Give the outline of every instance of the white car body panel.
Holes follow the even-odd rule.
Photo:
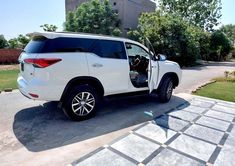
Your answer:
[[[181,78],[181,71],[179,66],[177,63],[169,61],[151,61],[151,71],[149,81],[149,87],[141,88],[136,88],[132,85],[129,74],[130,70],[128,57],[125,59],[120,59],[102,58],[92,53],[84,52],[70,52],[66,53],[36,53],[34,54],[22,53],[19,59],[21,63],[26,58],[57,58],[62,59],[62,61],[45,68],[36,68],[29,64],[24,64],[24,71],[21,71],[17,80],[19,89],[24,95],[32,99],[36,100],[59,101],[69,81],[77,77],[92,77],[98,79],[104,88],[104,96],[132,92],[147,90],[151,91],[158,88],[161,78],[167,73],[176,73],[180,82]],[[33,33],[32,36],[44,36],[51,39],[54,39],[58,37],[84,38],[112,40],[116,41],[132,43],[140,46],[147,50],[147,48],[139,43],[128,39],[84,34],[75,34],[53,33],[48,33]],[[37,94],[39,98],[35,98],[29,95],[29,93]]]
[[[87,55],[89,74],[90,76],[98,79],[104,87],[105,95],[109,95],[117,93],[124,92],[128,91],[129,72],[127,72],[129,69],[129,65],[127,59],[118,59],[106,58],[102,58],[94,54],[91,54]]]

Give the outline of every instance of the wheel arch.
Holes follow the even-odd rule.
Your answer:
[[[162,78],[160,82],[158,88],[159,86],[158,90],[160,88],[163,83],[164,79],[167,79],[165,78],[169,77],[173,79],[174,88],[176,88],[179,84],[179,78],[177,74],[173,72],[167,72],[169,73],[165,73]]]
[[[96,78],[88,76],[83,76],[79,77],[76,77],[72,79],[69,81],[64,89],[64,90],[60,99],[60,100],[62,103],[72,89],[76,86],[81,85],[89,85],[96,89],[96,90],[98,93],[99,97],[103,97],[104,95],[104,90],[103,86],[100,81]]]

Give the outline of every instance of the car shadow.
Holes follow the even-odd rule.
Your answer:
[[[29,151],[38,152],[47,150],[79,142],[103,135],[135,125],[151,120],[167,112],[171,109],[176,107],[186,102],[185,100],[176,96],[173,96],[170,102],[163,104],[159,102],[157,97],[148,95],[144,96],[140,96],[119,98],[103,102],[100,110],[94,118],[84,121],[78,122],[74,122],[67,119],[61,110],[57,108],[57,102],[49,102],[39,106],[24,109],[18,112],[14,117],[13,130],[16,137]],[[153,113],[153,117],[146,115],[146,111]]]

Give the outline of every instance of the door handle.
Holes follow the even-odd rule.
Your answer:
[[[156,66],[152,66],[152,68],[158,68]]]
[[[96,63],[91,66],[98,68],[103,67],[103,65],[98,63]]]

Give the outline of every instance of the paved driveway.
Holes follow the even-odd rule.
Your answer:
[[[187,103],[193,96],[178,93],[188,91],[202,81],[207,81],[218,74],[223,75],[224,70],[231,69],[234,64],[227,63],[222,66],[217,66],[185,69],[183,72],[183,78],[182,85],[176,90],[176,94],[168,104],[160,104],[155,96],[144,96],[118,99],[103,103],[102,109],[95,118],[87,121],[79,122],[72,122],[67,119],[61,111],[57,109],[57,103],[53,102],[42,102],[30,100],[24,97],[17,91],[10,93],[4,93],[0,94],[0,165],[61,165],[66,165],[100,147],[110,142],[141,125],[152,120],[153,118],[164,114],[173,108],[175,108],[183,103]],[[147,116],[145,112],[153,112],[153,117]]]
[[[234,159],[235,153],[234,149],[235,145],[235,131],[234,127],[235,121],[235,103],[231,103],[205,98],[193,97],[193,99],[163,115],[160,116],[151,121],[147,122],[131,131],[127,134],[117,139],[109,144],[99,148],[91,153],[74,162],[73,165],[86,166],[90,166],[94,165],[99,166],[111,166],[142,165],[152,166],[156,165],[163,166],[175,166],[214,165],[219,166],[223,165],[230,166],[235,165]]]
[[[181,84],[180,85],[174,92],[175,93],[190,93],[197,88],[202,85],[206,83],[215,77],[224,76],[224,71],[231,71],[235,70],[235,61],[231,62],[222,62],[218,63],[214,62],[209,64],[205,66],[197,67],[191,67],[183,69],[182,80]]]
[[[168,111],[170,107],[175,107],[180,104],[186,102],[187,97],[181,96],[174,96],[170,103],[166,104],[160,104],[155,96],[144,96],[118,99],[107,102],[105,102],[101,110],[95,118],[81,122],[73,122],[67,119],[61,111],[57,107],[57,103],[51,102],[41,102],[29,100],[16,91],[17,92],[0,94],[0,150],[0,165],[65,165],[82,156],[107,143],[131,130],[137,126],[152,119],[144,114],[145,111],[153,111],[155,116],[160,115]]]

